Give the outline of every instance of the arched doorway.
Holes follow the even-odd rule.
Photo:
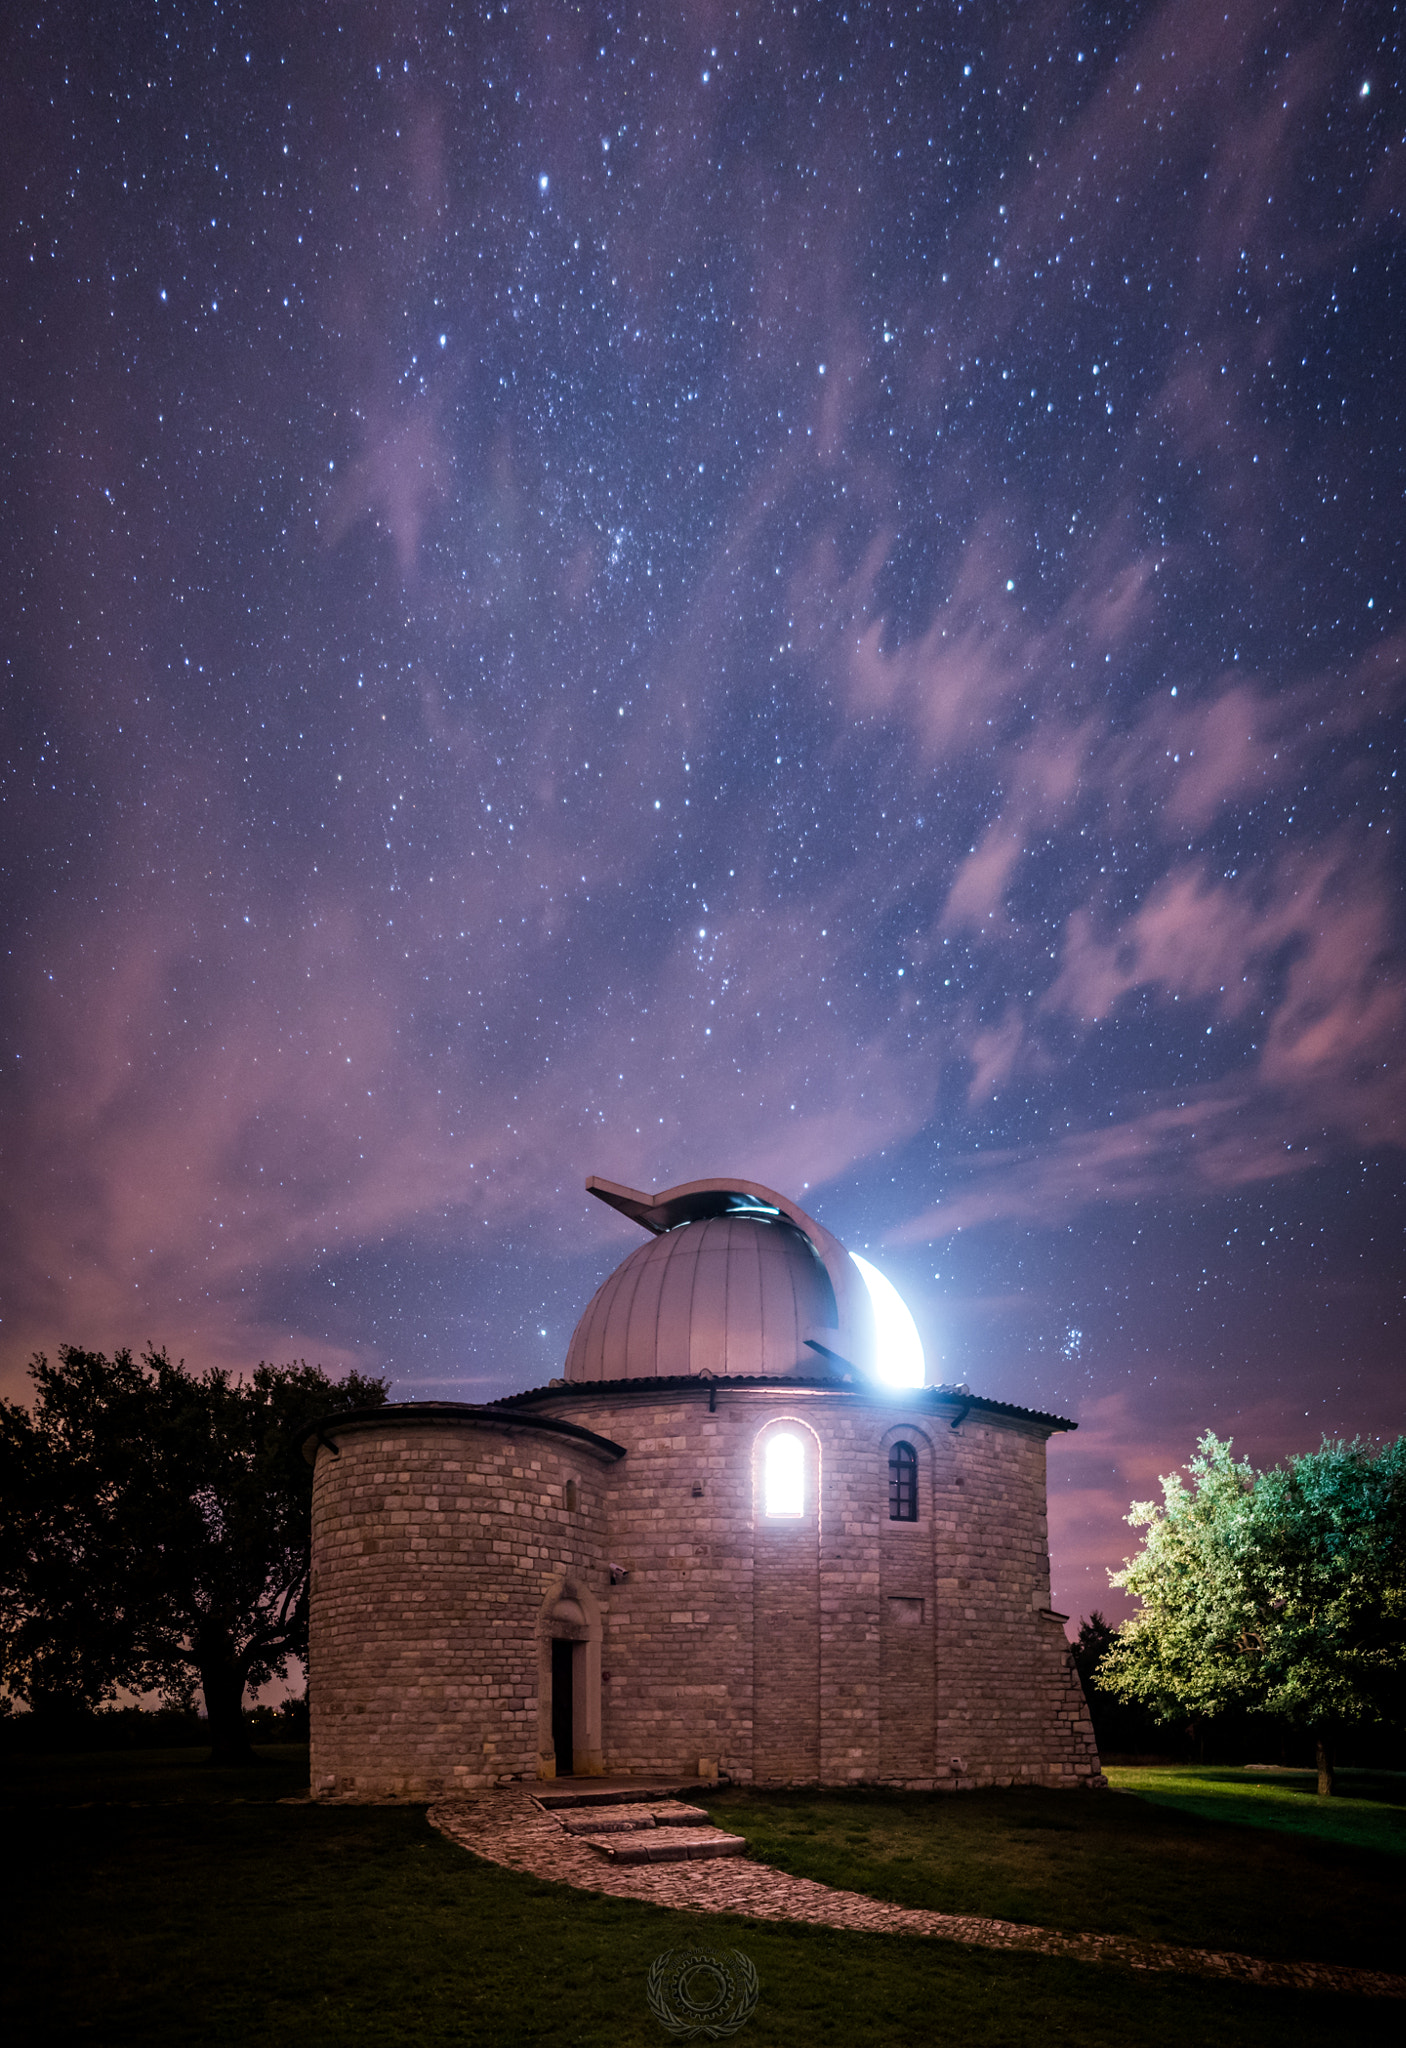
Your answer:
[[[600,1775],[604,1770],[601,1727],[601,1631],[598,1606],[587,1588],[565,1580],[550,1592],[543,1604],[539,1624],[539,1778]]]

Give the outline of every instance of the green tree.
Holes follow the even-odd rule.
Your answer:
[[[1232,1457],[1232,1444],[1206,1434],[1187,1468],[1189,1486],[1179,1474],[1162,1480],[1163,1504],[1135,1503],[1127,1521],[1147,1531],[1141,1553],[1109,1578],[1143,1603],[1100,1660],[1097,1683],[1119,1699],[1143,1701],[1161,1721],[1212,1715],[1235,1703],[1286,1719],[1314,1735],[1321,1793],[1332,1793],[1334,1743],[1344,1730],[1363,1722],[1400,1721],[1406,1691],[1406,1437],[1382,1448],[1363,1441],[1330,1443],[1260,1474]]]
[[[289,1658],[306,1656],[312,1474],[294,1444],[298,1432],[324,1413],[383,1403],[384,1384],[354,1373],[335,1383],[318,1367],[261,1365],[243,1380],[217,1369],[190,1375],[163,1351],[100,1353],[63,1346],[56,1366],[36,1355],[32,1409],[0,1400],[0,1678],[10,1697],[32,1707],[95,1707],[113,1699],[118,1687],[160,1692],[170,1704],[189,1705],[198,1684],[203,1694],[215,1761],[243,1761],[252,1755],[242,1708],[245,1690],[286,1674]]]

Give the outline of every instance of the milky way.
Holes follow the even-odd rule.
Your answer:
[[[783,1188],[892,1277],[917,1315],[933,1375],[1082,1422],[1053,1452],[1057,1595],[1086,1612],[1133,1539],[1118,1518],[1212,1426],[1262,1461],[1336,1434],[1400,1428],[1403,946],[1398,764],[1405,665],[1402,219],[1406,165],[1398,15],[1363,5],[570,7],[54,8],[9,19],[6,36],[4,836],[7,988],[2,1340],[9,1393],[35,1347],[160,1343],[198,1365],[295,1356],[386,1371],[398,1395],[484,1399],[557,1373],[575,1317],[635,1234],[583,1194],[589,1171],[646,1188],[725,1171]]]

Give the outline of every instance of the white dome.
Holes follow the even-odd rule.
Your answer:
[[[592,1180],[589,1189],[653,1233],[598,1289],[574,1331],[563,1370],[569,1383],[689,1375],[761,1375],[770,1377],[836,1375],[865,1364],[872,1348],[872,1321],[865,1291],[841,1246],[798,1208],[770,1190],[735,1180],[692,1183],[655,1197]]]

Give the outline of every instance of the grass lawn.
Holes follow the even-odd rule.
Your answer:
[[[762,2000],[740,2043],[870,2048],[920,2042],[1128,2048],[1385,2042],[1399,2038],[1403,2008],[1394,2002],[1291,1994],[960,1948],[946,1943],[679,1914],[573,1891],[482,1863],[433,1833],[419,1808],[350,1808],[278,1803],[306,1778],[305,1752],[273,1751],[257,1771],[210,1772],[184,1751],[7,1761],[1,1788],[12,1891],[0,2024],[15,2043],[270,2044],[563,2044],[623,2048],[669,2040],[644,1999],[648,1966],[663,1949],[742,1949],[758,1970]],[[716,1811],[773,1861],[884,1896],[1071,1925],[1092,1925],[1292,1953],[1291,1916],[1313,1936],[1299,1952],[1357,1961],[1396,1961],[1386,1923],[1390,1877],[1402,1867],[1375,1852],[1268,1831],[1226,1827],[1132,1796],[993,1794],[924,1799],[865,1794],[743,1796],[721,1794]],[[1166,1890],[1175,1903],[1158,1910],[1135,1901]],[[1299,1898],[1308,1879],[1321,1905],[1314,1915]]]
[[[1406,1847],[1402,1807],[1351,1802],[1366,1811],[1343,1823],[1360,1827],[1370,1844],[1269,1830],[1257,1823],[1274,1808],[1257,1781],[1230,1772],[1150,1771],[1119,1775],[1154,1781],[1155,1798],[1136,1789],[1100,1795],[1008,1790],[952,1794],[726,1792],[712,1803],[713,1819],[745,1835],[753,1857],[804,1876],[902,1904],[1028,1922],[1069,1931],[1096,1931],[1287,1959],[1303,1958],[1391,1969],[1402,1968],[1401,1917],[1406,1862],[1377,1845],[1389,1827],[1398,1852]],[[1257,1825],[1228,1825],[1241,1807]],[[1208,1775],[1219,1781],[1208,1795],[1193,1788]]]
[[[1406,1773],[1349,1769],[1338,1771],[1335,1795],[1321,1799],[1316,1794],[1316,1771],[1257,1773],[1231,1767],[1160,1766],[1110,1769],[1108,1775],[1114,1787],[1175,1810],[1213,1821],[1274,1829],[1406,1858]]]

